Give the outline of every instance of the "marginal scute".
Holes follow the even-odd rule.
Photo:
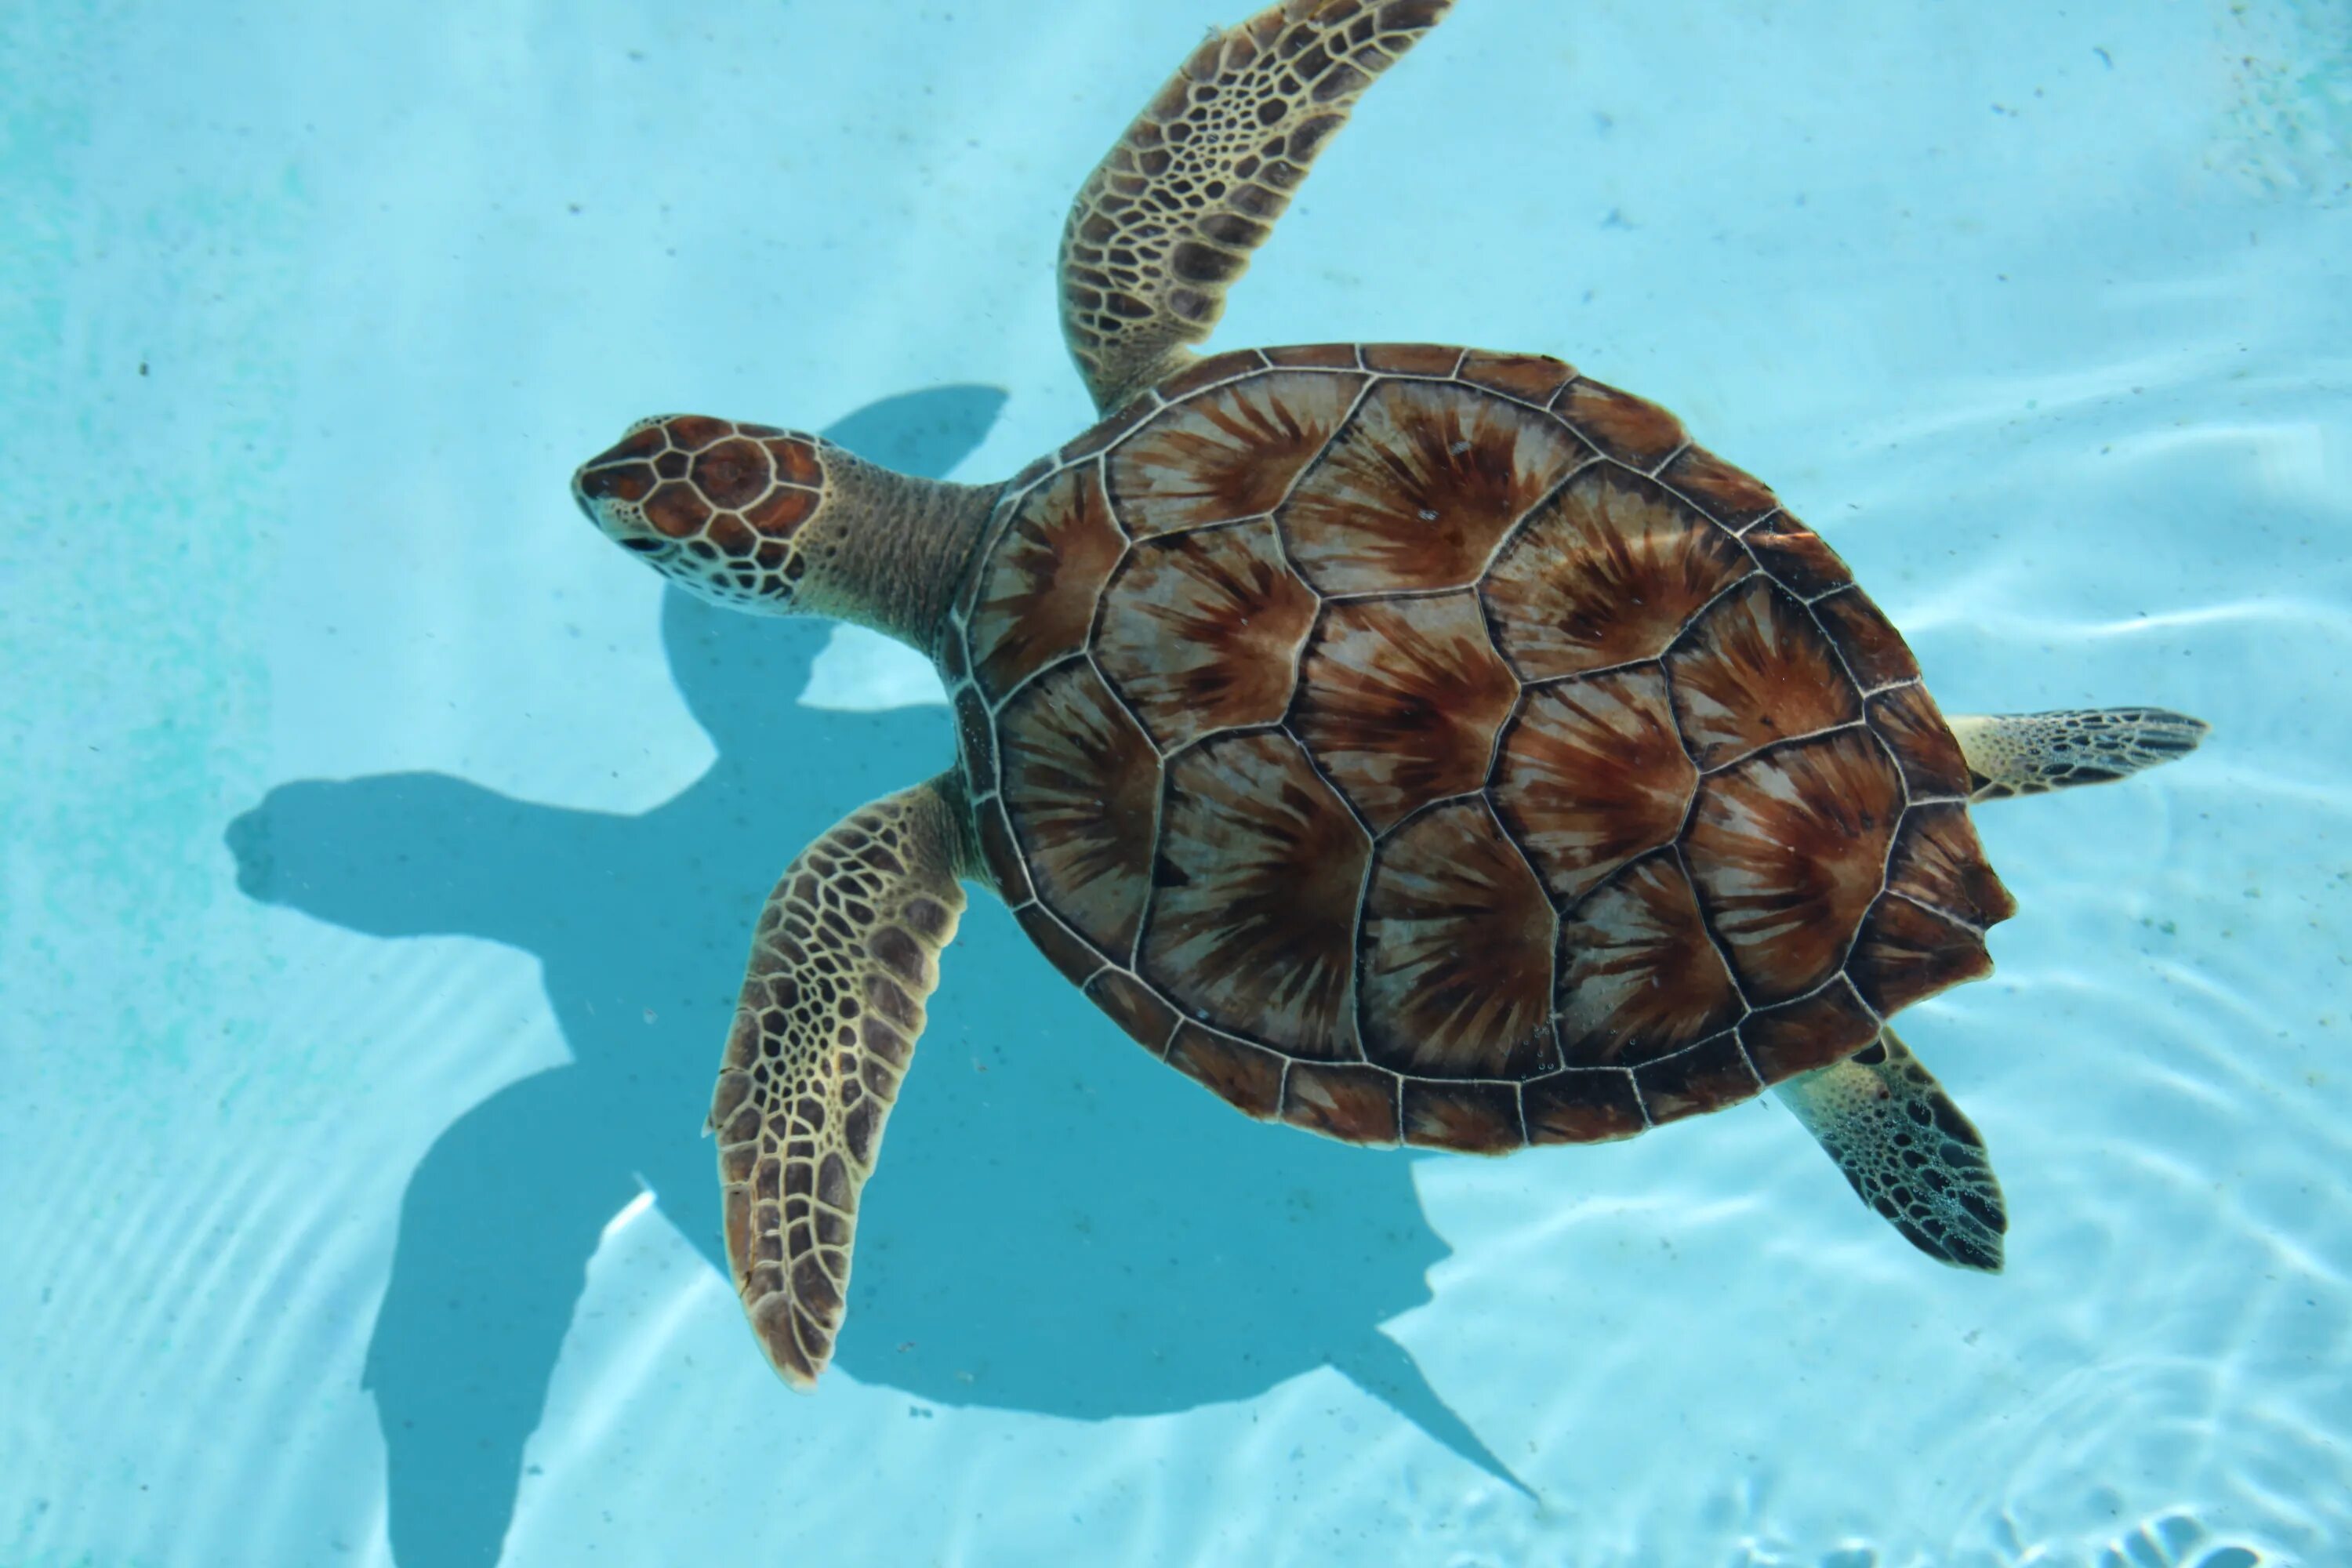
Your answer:
[[[1474,595],[1464,594],[1345,602],[1328,606],[1303,660],[1294,728],[1321,766],[1379,833],[1425,804],[1475,789],[1486,780],[1496,734],[1514,705],[1518,685],[1495,651]]]
[[[1966,799],[1970,790],[1970,775],[1958,744],[1924,687],[1915,684],[1897,687],[1869,698],[1864,708],[1870,726],[1894,755],[1913,801],[1934,798]]]
[[[1661,1124],[1713,1110],[1759,1093],[1764,1086],[1742,1051],[1736,1035],[1727,1031],[1694,1045],[1679,1054],[1637,1067],[1633,1074],[1653,1124]]]
[[[1880,890],[1887,849],[1904,806],[1900,780],[1874,742],[1857,730],[1774,747],[1702,782],[1685,842],[1688,865],[1702,904],[1749,1002],[1759,1006],[1800,995],[1835,973],[1863,915]]]
[[[1018,908],[1013,915],[1024,932],[1055,967],[1073,985],[1084,986],[1101,970],[1106,960],[1041,905],[1034,902]]]
[[[1813,601],[1811,610],[1819,623],[1840,649],[1849,668],[1866,692],[1919,678],[1919,667],[1905,641],[1874,603],[1859,587],[1849,587]]]
[[[1549,679],[1649,658],[1665,650],[1700,608],[1754,568],[1730,535],[1650,480],[1610,465],[1595,465],[1580,473],[1530,517],[1504,550],[1480,590],[1494,619],[1502,649],[1524,679]]]
[[[1373,1068],[1293,1061],[1285,1081],[1281,1114],[1286,1122],[1346,1142],[1393,1145],[1401,1141],[1399,1081],[1393,1074]]]
[[[1160,780],[1160,761],[1150,742],[1085,659],[1066,663],[1023,689],[1000,715],[1004,802],[1041,899],[1081,934],[1108,952],[1124,954],[1132,948],[1147,896]]]
[[[1801,599],[1811,600],[1852,583],[1852,574],[1844,563],[1822,539],[1786,512],[1779,512],[1748,529],[1739,536],[1763,569]]]
[[[1615,1068],[1572,1068],[1527,1082],[1520,1090],[1528,1142],[1533,1144],[1605,1142],[1635,1135],[1648,1125],[1631,1071]]]
[[[1472,351],[1464,357],[1457,374],[1461,380],[1531,403],[1545,404],[1576,374],[1572,367],[1559,360],[1546,355]]]
[[[1539,884],[1481,798],[1449,804],[1420,816],[1381,844],[1365,899],[1361,978],[1366,1055],[1376,1063],[1423,1078],[1520,1078],[1551,1064],[1552,912]]]
[[[1369,369],[1382,373],[1424,376],[1445,376],[1453,374],[1465,352],[1457,348],[1421,343],[1383,343],[1362,345],[1362,361]]]
[[[1848,979],[1842,974],[1822,988],[1801,999],[1749,1013],[1738,1028],[1750,1060],[1764,1081],[1769,1085],[1843,1060],[1875,1039],[1882,1021],[1864,1004]]]
[[[1103,584],[1120,558],[1127,542],[1112,519],[1093,465],[1067,469],[1024,502],[1001,537],[985,569],[986,582],[970,625],[971,653],[982,687],[996,700],[1046,665],[1077,651],[1084,644]]]
[[[1673,842],[1682,828],[1698,776],[1674,724],[1664,677],[1654,666],[1614,671],[1533,689],[1505,735],[1493,793],[1499,813],[1559,901],[1573,901],[1631,860]]]
[[[1676,715],[1702,768],[1717,769],[1772,742],[1854,721],[1862,716],[1861,700],[1832,646],[1803,605],[1767,580],[1757,577],[1727,594],[1698,618],[1665,658]]]
[[[1142,950],[1144,975],[1182,1008],[1297,1056],[1341,1058],[1358,1055],[1354,999],[1357,910],[1370,845],[1359,824],[1287,735],[1261,731],[1213,738],[1181,753],[1171,763],[1155,891]]]
[[[1626,869],[1578,904],[1560,922],[1558,989],[1559,1031],[1563,1062],[1570,1067],[1631,1066],[1668,1056],[1737,1023],[1743,1010],[1740,995],[1711,942],[1686,877],[1669,852],[1652,857]]]
[[[1267,362],[1259,352],[1249,349],[1242,349],[1204,357],[1154,388],[1163,399],[1172,403],[1196,391],[1264,367]]]
[[[1154,992],[1124,970],[1106,969],[1087,986],[1087,994],[1132,1038],[1157,1055],[1166,1050],[1179,1022],[1175,1014]]]
[[[1640,472],[1650,473],[1686,444],[1687,437],[1680,420],[1654,403],[1597,382],[1579,379],[1561,392],[1551,407],[1577,434],[1604,456]]]
[[[1403,1142],[1410,1145],[1485,1154],[1500,1154],[1525,1146],[1517,1088],[1508,1084],[1432,1082],[1409,1077],[1402,1081],[1402,1119]]]
[[[1987,860],[1966,806],[1955,804],[1916,806],[1907,814],[1889,863],[1888,889],[1967,924],[1984,930],[2015,913],[2016,902]]]
[[[1988,975],[1993,967],[1979,933],[1901,897],[1888,893],[1873,905],[1847,962],[1846,972],[1861,996],[1883,1016],[1960,983]]]
[[[1328,595],[1460,587],[1474,582],[1509,528],[1587,455],[1552,418],[1509,401],[1454,383],[1385,380],[1375,384],[1321,459],[1308,468],[1278,514],[1291,556],[1312,586]]]
[[[1179,1026],[1165,1059],[1255,1119],[1270,1120],[1280,1112],[1285,1058],[1271,1050],[1210,1032],[1190,1022]]]
[[[1320,453],[1345,419],[1363,384],[1364,377],[1303,371],[1276,371],[1248,376],[1170,405],[1118,446],[1108,459],[1110,489],[1125,525],[1139,538],[1266,513],[1279,504],[1302,469]]]
[[[1312,345],[1293,345],[1262,351],[1270,363],[1277,366],[1354,370],[1360,363],[1357,345],[1350,343],[1330,343]]]
[[[1755,479],[1701,447],[1688,446],[1657,475],[1673,490],[1691,500],[1717,521],[1738,533],[1778,510],[1779,502],[1769,489]]]
[[[1263,521],[1144,541],[1134,549],[1106,595],[1096,647],[1100,665],[1137,710],[1159,744],[1170,751],[1214,730],[1276,722],[1290,704],[1297,658],[1315,617],[1317,599],[1284,563],[1271,523]]]

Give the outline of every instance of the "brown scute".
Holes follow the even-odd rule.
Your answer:
[[[1473,351],[1465,356],[1456,374],[1464,381],[1528,402],[1545,405],[1575,374],[1572,367],[1559,360],[1544,355]]]
[[[725,510],[739,508],[762,495],[770,487],[773,468],[763,447],[753,442],[738,437],[722,441],[700,453],[692,461],[690,472],[694,483],[713,506]]]
[[[1738,1033],[1753,1066],[1768,1085],[1845,1059],[1875,1038],[1882,1023],[1866,1006],[1843,974],[1820,990],[1798,1000],[1749,1014],[1739,1025]]]
[[[1357,1056],[1353,982],[1357,908],[1370,847],[1362,829],[1291,740],[1274,731],[1214,738],[1181,754],[1171,763],[1153,905],[1142,948],[1143,973],[1184,1010],[1295,1055],[1333,1058]]]
[[[1504,652],[1527,680],[1549,679],[1653,658],[1666,649],[1698,610],[1754,567],[1729,535],[1652,481],[1612,466],[1594,464],[1537,510],[1501,553],[1482,588]]]
[[[1915,802],[1926,799],[1965,799],[1970,792],[1970,774],[1959,747],[1925,687],[1915,684],[1895,688],[1868,699],[1864,708],[1871,727],[1893,754]]]
[[[1560,923],[1558,990],[1559,1030],[1563,1063],[1570,1067],[1632,1066],[1667,1056],[1736,1023],[1744,1010],[1738,990],[1710,941],[1688,881],[1673,854],[1660,854],[1628,868],[1578,904]]]
[[[2010,918],[2016,910],[2016,902],[1990,866],[1964,805],[1919,805],[1907,813],[1888,866],[1888,889],[1981,931]]]
[[[698,451],[736,433],[731,422],[699,416],[679,416],[667,420],[666,428],[671,445],[689,452]]]
[[[1739,537],[1764,570],[1799,597],[1809,601],[1851,584],[1852,572],[1823,540],[1786,512],[1780,512],[1748,529]]]
[[[1764,1086],[1742,1052],[1737,1036],[1727,1031],[1692,1047],[1678,1055],[1636,1068],[1633,1074],[1653,1124],[1660,1124],[1716,1110],[1759,1093]]]
[[[1486,781],[1496,735],[1517,699],[1517,683],[1494,649],[1474,595],[1465,592],[1433,596],[1344,602],[1328,606],[1302,664],[1294,728],[1320,765],[1379,833],[1430,802],[1476,789]]]
[[[982,687],[996,700],[1052,662],[1076,651],[1085,642],[1103,585],[1127,545],[1113,520],[1093,465],[1068,469],[1024,500],[1001,536],[984,570],[985,584],[971,615],[969,634],[972,661]]]
[[[1687,437],[1679,418],[1654,403],[1597,382],[1579,379],[1564,390],[1552,404],[1552,410],[1581,437],[1601,454],[1643,474],[1652,472],[1686,444]]]
[[[1075,985],[1084,986],[1102,969],[1105,960],[1038,903],[1026,904],[1013,912],[1022,929],[1064,977]]]
[[[1265,367],[1265,358],[1255,350],[1244,349],[1204,357],[1154,388],[1164,400],[1172,403],[1198,390]]]
[[[709,505],[691,485],[685,481],[668,481],[659,484],[644,504],[645,516],[656,531],[669,539],[682,539],[696,533],[713,513]]]
[[[1553,914],[1543,889],[1481,798],[1450,804],[1420,816],[1381,844],[1366,896],[1362,941],[1363,1046],[1370,1059],[1409,1075],[1444,1079],[1520,1078],[1550,1068]]]
[[[1901,781],[1876,744],[1857,730],[1775,747],[1703,781],[1685,841],[1688,864],[1699,898],[1748,1001],[1759,1006],[1804,994],[1833,973],[1862,917],[1881,889],[1885,858],[1903,808]]]
[[[1024,688],[1000,715],[1004,803],[1041,900],[1105,952],[1124,955],[1131,951],[1148,892],[1160,779],[1160,761],[1150,742],[1088,663],[1074,659]]]
[[[1461,349],[1439,345],[1381,343],[1361,346],[1362,360],[1367,368],[1381,373],[1426,376],[1449,376],[1464,356]]]
[[[1861,700],[1830,642],[1803,605],[1767,580],[1758,577],[1732,590],[1698,618],[1664,659],[1680,727],[1703,769],[1716,769],[1773,742],[1852,722],[1862,717]]]
[[[1297,345],[1267,349],[1262,352],[1270,363],[1277,366],[1354,370],[1360,363],[1356,344],[1351,343],[1331,343],[1314,345]]]
[[[1286,1122],[1349,1142],[1394,1144],[1401,1141],[1399,1079],[1390,1072],[1368,1067],[1330,1066],[1294,1060],[1285,1080],[1281,1116]]]
[[[1269,1121],[1280,1111],[1285,1058],[1264,1048],[1207,1031],[1186,1022],[1178,1028],[1165,1060],[1254,1118]]]
[[[1340,426],[1364,382],[1361,376],[1281,371],[1249,376],[1170,405],[1118,447],[1108,459],[1109,485],[1123,522],[1139,538],[1270,512]]]
[[[1523,1147],[1527,1141],[1521,1127],[1517,1089],[1507,1084],[1428,1082],[1407,1077],[1402,1082],[1402,1117],[1403,1142],[1410,1145],[1485,1154],[1500,1154]]]
[[[1920,669],[1903,638],[1872,600],[1859,587],[1850,587],[1813,601],[1811,611],[1843,655],[1847,666],[1865,691],[1918,679]]]
[[[1459,587],[1472,583],[1511,526],[1587,455],[1553,418],[1459,384],[1390,380],[1376,384],[1320,461],[1308,468],[1279,514],[1290,556],[1313,586],[1330,595]]]
[[[1573,1068],[1527,1082],[1520,1089],[1528,1141],[1534,1145],[1606,1142],[1631,1136],[1643,1131],[1647,1124],[1631,1071],[1611,1068]]]
[[[1095,647],[1097,660],[1162,747],[1171,750],[1214,730],[1275,722],[1290,705],[1297,653],[1314,620],[1317,600],[1284,562],[1271,523],[1260,521],[1145,541],[1135,548],[1108,590]]]
[[[738,514],[731,512],[723,512],[713,518],[705,530],[706,537],[724,552],[740,560],[751,556],[759,542],[759,538]]]
[[[1690,500],[1717,521],[1737,533],[1779,509],[1779,501],[1770,489],[1757,479],[1701,447],[1688,447],[1659,473],[1658,478],[1674,490]]]
[[[591,461],[595,465],[632,458],[647,458],[662,451],[668,442],[664,421],[652,421],[630,431],[615,445]]]
[[[814,510],[820,498],[815,490],[779,487],[763,499],[744,509],[741,514],[744,521],[762,535],[772,539],[789,539]]]
[[[628,503],[642,502],[656,485],[657,478],[654,467],[642,462],[606,464],[598,459],[599,466],[584,468],[578,481],[581,494],[591,500],[616,499]]]
[[[1073,464],[1105,449],[1154,413],[1160,406],[1155,396],[1146,394],[1139,394],[1123,404],[1089,429],[1061,447],[1055,457],[1061,464]]]
[[[1179,1022],[1175,1014],[1155,993],[1124,970],[1108,969],[1097,976],[1087,987],[1087,994],[1130,1037],[1156,1055],[1164,1053]]]
[[[1606,673],[1531,690],[1504,739],[1494,794],[1502,818],[1527,851],[1556,899],[1573,901],[1629,861],[1675,841],[1684,824],[1698,775],[1675,728],[1664,677],[1654,666]]]
[[[777,477],[782,483],[811,488],[820,488],[824,482],[823,466],[814,443],[805,439],[786,437],[768,440],[762,443],[774,464]]]
[[[1860,995],[1883,1016],[1964,981],[1980,978],[1991,973],[1993,967],[1980,934],[1892,893],[1880,899],[1869,912],[1845,968]]]

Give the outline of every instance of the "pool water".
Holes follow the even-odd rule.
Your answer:
[[[1471,0],[1366,100],[1234,299],[1218,345],[1381,337],[1547,352],[1664,403],[1827,536],[1909,637],[1948,711],[2158,702],[2213,721],[2198,755],[2120,785],[1983,808],[1977,822],[2022,912],[1990,938],[2000,973],[1913,1010],[1904,1033],[1986,1132],[2013,1218],[2003,1277],[1940,1269],[1903,1246],[1769,1100],[1618,1144],[1476,1158],[1353,1150],[1246,1121],[1123,1040],[983,897],[964,923],[865,1206],[847,1331],[819,1393],[795,1396],[764,1367],[718,1262],[717,1189],[699,1128],[751,918],[778,869],[838,816],[943,765],[950,731],[929,671],[878,638],[688,602],[581,521],[564,481],[635,416],[676,408],[812,427],[910,472],[997,479],[1092,422],[1056,333],[1050,267],[1070,193],[1219,9],[1129,0],[531,5],[28,0],[0,14],[0,396],[11,511],[0,533],[0,1562],[15,1564],[1136,1563],[2211,1567],[2352,1563],[2352,6],[2339,0],[1934,7]]]

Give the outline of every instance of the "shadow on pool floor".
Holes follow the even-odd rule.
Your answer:
[[[403,1202],[394,1263],[365,1364],[388,1448],[391,1544],[402,1568],[495,1563],[512,1513],[521,1461],[603,1227],[644,1186],[719,1270],[716,1156],[699,1132],[754,919],[777,874],[807,841],[856,805],[938,772],[951,753],[944,710],[837,713],[795,703],[827,627],[729,613],[670,589],[664,601],[664,640],[677,688],[719,751],[711,769],[671,801],[625,817],[515,800],[443,773],[285,784],[226,830],[246,893],[373,936],[465,934],[533,952],[574,1061],[506,1086],[444,1131],[413,1175]],[[1328,1363],[1470,1463],[1519,1485],[1377,1325],[1430,1300],[1424,1271],[1447,1250],[1425,1223],[1403,1154],[1365,1152],[1252,1122],[1141,1053],[1045,963],[993,898],[977,896],[953,948],[862,1214],[850,1311],[835,1363],[854,1377],[936,1401],[1091,1419],[1174,1411],[1249,1396]],[[882,400],[827,430],[845,446],[911,472],[943,475],[980,443],[1003,402],[994,388],[950,385]],[[746,1331],[741,1376],[771,1376]]]

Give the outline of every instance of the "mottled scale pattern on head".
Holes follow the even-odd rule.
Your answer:
[[[1966,821],[1969,773],[1903,642],[1826,546],[1754,479],[1692,444],[1671,415],[1548,360],[1407,343],[1247,350],[1190,364],[1007,489],[953,623],[969,657],[948,658],[983,858],[1047,956],[1142,1045],[1245,1110],[1349,1140],[1482,1151],[1614,1138],[1727,1103],[1863,1049],[1895,1008],[1985,969],[1983,932],[2011,908]]]
[[[694,416],[670,416],[639,421],[615,446],[583,465],[574,479],[574,493],[597,523],[625,547],[640,553],[697,592],[722,603],[774,606],[789,602],[806,565],[794,538],[822,503],[825,481],[822,440],[768,426]]]

